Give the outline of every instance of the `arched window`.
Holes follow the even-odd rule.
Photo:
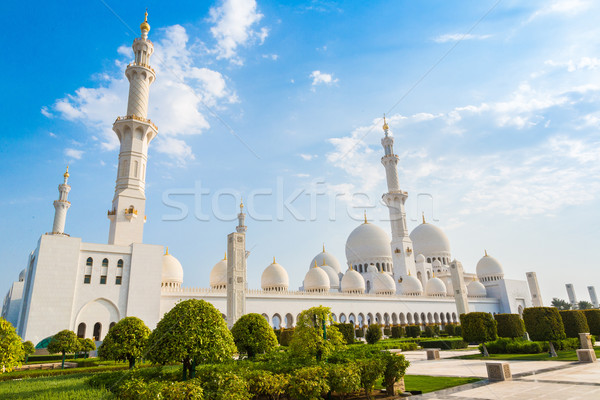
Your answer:
[[[80,323],[78,326],[77,333],[77,337],[79,338],[83,338],[85,337],[86,325],[85,323]]]
[[[428,257],[427,259],[427,263],[431,263],[431,258]]]
[[[107,258],[104,258],[102,262],[102,267],[108,267],[109,262]]]
[[[366,287],[367,291],[367,293],[370,293],[371,288],[371,284],[370,281],[367,281]]]
[[[109,332],[116,324],[116,322],[111,322],[109,326]]]
[[[93,266],[93,261],[92,257],[88,257],[86,262],[86,266]]]
[[[427,279],[431,279],[431,276],[430,271],[427,271]]]
[[[119,259],[117,263],[117,268],[123,268],[123,265],[124,263],[122,259]]]
[[[93,337],[95,341],[100,341],[101,332],[102,326],[100,322],[96,322],[93,329]]]

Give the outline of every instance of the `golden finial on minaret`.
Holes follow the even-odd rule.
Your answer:
[[[277,263],[276,262],[275,256],[273,256],[273,264]]]
[[[384,119],[383,130],[386,131],[390,128],[389,127],[386,121],[385,113],[384,112],[384,117],[383,117]]]
[[[224,252],[224,259],[222,260],[227,261],[227,252]]]
[[[63,176],[65,177],[63,178],[69,178],[70,174],[69,176],[69,167],[67,164],[66,171]]]
[[[364,222],[365,224],[368,223],[366,212],[366,210],[364,210]]]
[[[424,212],[422,212],[422,223],[425,224],[426,222],[424,214]]]
[[[484,249],[485,257],[488,257],[488,254],[486,249]]]
[[[244,206],[243,202],[243,198],[241,198],[240,201],[240,210],[244,211],[243,210]]]
[[[168,247],[167,245],[165,255],[169,255],[169,252]]]
[[[148,15],[147,8],[145,14],[145,19],[143,23],[140,26],[141,31],[143,32],[144,30],[147,32],[151,31],[150,30],[150,26],[147,21],[147,17]]]

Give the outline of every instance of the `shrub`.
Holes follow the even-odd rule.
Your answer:
[[[387,352],[383,352],[384,357],[383,357],[385,364],[383,376],[383,381],[386,387],[386,391],[388,395],[395,395],[394,390],[394,384],[403,378],[406,370],[410,364],[405,358],[404,355],[398,355]]]
[[[462,336],[462,326],[458,325],[455,325],[454,331],[454,335],[457,336]]]
[[[414,338],[418,338],[421,334],[421,330],[419,326],[417,325],[410,325],[405,328],[406,332],[406,336],[409,337]]]
[[[253,358],[257,354],[264,353],[271,350],[277,346],[277,339],[272,329],[266,319],[259,314],[254,313],[250,313],[244,315],[236,321],[231,330],[232,336],[239,353],[243,353],[247,354],[249,358]]]
[[[584,312],[590,331],[591,335],[600,335],[600,310],[596,309],[593,309],[589,310],[585,310]]]
[[[136,377],[125,380],[119,387],[117,393],[119,399],[126,400],[139,400],[155,398],[159,398],[163,389],[163,383],[159,382],[154,382],[148,383],[141,378]]]
[[[523,321],[519,314],[496,314],[494,317],[497,322],[497,332],[499,337],[514,338],[522,337],[525,333],[525,326]]]
[[[198,369],[197,377],[195,380],[199,382],[204,392],[204,397],[208,400],[250,400],[252,396],[249,391],[249,387],[248,383],[244,378],[240,372],[231,370],[231,364],[218,365],[207,365]]]
[[[125,361],[129,361],[129,368],[133,368],[135,364],[135,359],[142,357],[144,351],[151,332],[150,330],[141,319],[134,317],[127,317],[122,319],[109,330],[98,352],[99,357],[106,360]]]
[[[484,312],[473,312],[466,314],[461,314],[460,317],[462,329],[462,336],[468,343],[483,343],[487,341],[491,341],[497,339],[496,321],[493,319],[491,314]]]
[[[489,353],[492,354],[537,354],[544,351],[543,343],[539,342],[526,341],[521,339],[504,338],[500,338],[495,341],[487,342],[485,344]],[[483,353],[483,346],[480,344],[479,350]],[[547,345],[545,347],[547,350]]]
[[[281,344],[281,331],[284,329],[282,328],[280,329],[273,329],[274,333],[279,344]]]
[[[168,400],[202,400],[204,399],[202,387],[195,381],[184,381],[182,382],[175,382],[163,383],[161,393],[163,399]]]
[[[456,326],[453,324],[447,324],[444,329],[444,332],[450,336],[454,336],[455,334],[455,330]]]
[[[377,358],[373,355],[369,358],[363,358],[355,360],[355,366],[359,372],[361,385],[368,399],[371,399],[371,394],[375,384],[382,377],[384,369],[386,365],[385,361],[381,358]]]
[[[299,400],[320,400],[330,389],[329,385],[326,378],[326,371],[321,366],[314,366],[298,369],[290,378],[289,385],[287,393],[291,398]]]
[[[345,340],[336,327],[332,325],[333,321],[332,315],[329,307],[318,306],[300,312],[297,323],[290,345],[290,352],[296,357],[302,359],[316,359],[318,361],[322,358],[326,358],[336,346],[342,346]],[[326,338],[324,338],[325,331],[324,326],[326,329]]]
[[[559,313],[562,319],[566,337],[569,338],[579,338],[579,333],[585,332],[589,332],[589,328],[584,312],[579,310],[570,310],[568,311],[560,311]]]
[[[383,334],[388,337],[392,336],[391,335],[391,327],[389,326],[385,326],[383,330]]]
[[[531,340],[538,341],[554,341],[566,338],[561,317],[558,310],[554,307],[532,307],[530,308],[524,308],[523,317],[526,328]]]
[[[0,373],[4,371],[9,372],[14,368],[20,365],[25,356],[25,353],[21,339],[17,334],[12,324],[3,318],[0,318]]]
[[[263,370],[252,369],[246,372],[244,376],[248,384],[249,392],[256,397],[261,396],[266,396],[275,399],[277,399],[284,394],[289,381],[289,376],[282,374],[275,374],[271,372]]]
[[[427,326],[426,326],[424,332],[423,330],[422,336],[430,338],[437,336],[439,336],[439,327],[436,325],[429,325]]]
[[[356,368],[351,364],[329,364],[327,371],[328,382],[331,390],[342,399],[344,399],[346,395],[360,390],[361,386],[360,375]]]
[[[336,328],[337,328],[344,338],[346,344],[353,344],[355,339],[354,338],[354,324],[350,323],[337,323],[339,324],[335,324]]]
[[[405,332],[404,327],[397,325],[391,327],[391,337],[394,338],[401,338],[405,336]]]
[[[439,348],[444,350],[447,349],[459,349],[468,347],[468,343],[462,339],[458,338],[451,338],[453,339],[433,340],[421,341],[419,344],[424,348]]]
[[[361,338],[364,337],[364,332],[362,328],[358,329],[355,330],[355,335],[357,338]]]
[[[63,330],[54,335],[48,345],[47,349],[49,353],[62,353],[62,367],[64,370],[64,362],[66,353],[70,353],[78,351],[79,346],[78,338],[75,333],[69,330]]]
[[[285,328],[280,331],[280,337],[279,342],[281,346],[289,346],[292,340],[295,330],[294,328]]]
[[[367,343],[372,344],[374,344],[380,340],[382,336],[381,329],[379,325],[377,324],[372,324],[368,326],[365,339],[366,339]]]

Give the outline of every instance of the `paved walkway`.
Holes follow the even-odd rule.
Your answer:
[[[434,376],[453,376],[476,377],[485,378],[482,381],[423,395],[410,397],[415,399],[466,400],[500,399],[504,400],[531,399],[559,399],[563,400],[574,399],[600,399],[600,363],[588,364],[582,364],[575,362],[553,361],[509,361],[514,380],[509,381],[490,383],[487,379],[485,360],[474,360],[446,359],[449,357],[474,353],[470,351],[446,351],[440,352],[441,360],[427,361],[425,351],[404,352],[411,363],[407,373]]]

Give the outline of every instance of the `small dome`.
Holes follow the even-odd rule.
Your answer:
[[[213,267],[210,273],[209,282],[211,289],[225,289],[227,282],[227,261],[225,257],[224,259],[216,263]]]
[[[372,223],[365,222],[353,230],[348,237],[346,244],[346,257],[349,264],[351,265],[383,259],[387,259],[390,263],[392,257],[390,245],[390,239],[388,235],[383,229]]]
[[[437,268],[441,267],[442,265],[442,263],[437,259],[433,261],[432,266],[432,267]]]
[[[476,269],[477,276],[481,279],[481,278],[494,276],[503,277],[504,275],[503,269],[500,263],[495,258],[490,256],[486,253],[484,257],[481,258],[477,264]]]
[[[273,263],[266,267],[262,274],[261,279],[261,288],[264,290],[274,290],[283,291],[288,289],[289,285],[289,277],[287,271],[279,264],[274,261]]]
[[[330,266],[337,274],[341,273],[341,266],[337,258],[333,254],[326,252],[324,248],[322,253],[321,252],[314,257],[309,266],[309,268],[314,267],[315,261],[319,267],[324,264]]]
[[[418,263],[425,263],[426,261],[425,256],[422,254],[418,254],[415,259],[415,262]]]
[[[427,281],[425,291],[426,295],[431,296],[446,296],[446,291],[447,293],[446,287],[442,280],[438,278],[434,277]]]
[[[361,274],[354,270],[349,268],[346,272],[342,278],[341,282],[341,286],[342,292],[347,293],[364,293],[365,289],[365,283],[364,279]]]
[[[309,270],[305,276],[304,283],[304,287],[305,291],[312,292],[321,292],[328,291],[330,287],[330,283],[328,275],[322,268],[315,266]]]
[[[468,294],[469,297],[487,297],[487,291],[484,285],[480,282],[476,280],[472,280],[467,286]]]
[[[438,227],[434,225],[426,223],[423,223],[415,228],[410,234],[410,238],[413,243],[413,251],[417,254],[422,254],[426,257],[442,256],[446,257],[450,257],[450,244],[448,239],[444,232]]]
[[[394,294],[396,291],[396,286],[394,280],[390,274],[384,272],[374,274],[373,279],[373,289],[376,294]]]
[[[320,268],[324,270],[327,274],[330,282],[330,288],[333,289],[339,289],[340,285],[340,281],[339,276],[334,269],[334,268],[328,265],[322,265]]]
[[[423,295],[423,288],[421,283],[418,278],[411,275],[407,275],[409,276],[404,277],[400,286],[401,291],[402,295]]]
[[[17,279],[21,282],[23,282],[25,277],[25,269],[24,269],[19,273],[19,278]]]
[[[176,258],[169,254],[167,249],[167,253],[163,255],[162,264],[162,270],[161,279],[162,283],[166,286],[180,286],[183,281],[183,269],[181,264]]]

